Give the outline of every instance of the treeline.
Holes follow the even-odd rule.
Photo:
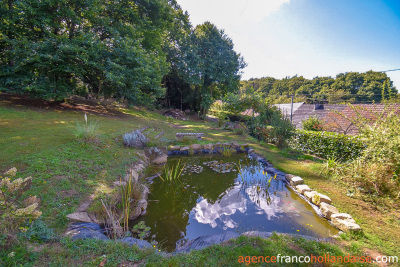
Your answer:
[[[388,101],[398,101],[398,91],[388,76],[384,73],[380,72],[369,71],[364,73],[352,72],[338,74],[335,78],[329,77],[316,77],[311,80],[305,78],[301,76],[295,76],[282,79],[277,79],[270,77],[259,78],[241,82],[241,90],[245,92],[252,91],[261,94],[267,99],[269,103],[287,103],[291,101],[290,96],[294,94],[294,102],[301,102],[326,101],[331,104],[348,103],[376,103]]]
[[[19,93],[28,93],[35,97],[46,99],[61,100],[73,95],[92,95],[98,97],[125,99],[131,104],[152,105],[157,102],[173,106],[205,111],[213,101],[229,91],[237,90],[240,78],[239,73],[245,64],[241,56],[233,50],[233,43],[223,32],[208,22],[193,28],[190,22],[188,14],[182,10],[175,0],[110,0],[88,0],[84,1],[68,0],[27,0],[21,1],[9,0],[0,2],[0,91]]]

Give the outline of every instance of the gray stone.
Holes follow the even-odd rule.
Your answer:
[[[134,220],[140,216],[142,212],[142,209],[140,207],[134,206],[135,207],[131,207],[130,213],[129,216],[129,220]]]
[[[329,204],[322,202],[320,204],[320,208],[321,212],[324,216],[326,218],[330,220],[331,219],[331,215],[340,213],[337,208]]]
[[[146,199],[142,199],[140,200],[139,200],[137,205],[140,209],[141,208],[142,211],[147,209],[148,203]]]
[[[84,222],[92,222],[92,221],[89,216],[87,212],[74,212],[76,213],[68,214],[66,217],[71,220],[73,221]]]
[[[298,184],[303,184],[303,180],[302,178],[298,176],[293,176],[295,177],[290,178],[290,184],[293,186],[300,185]]]
[[[318,193],[314,195],[313,194],[311,202],[319,206],[320,206],[320,203],[323,202],[329,204],[332,202],[330,198],[328,196]]]
[[[213,145],[211,144],[206,144],[202,146],[203,148],[203,149],[207,150],[211,150],[213,147]]]
[[[165,154],[158,156],[152,161],[152,163],[157,165],[166,164],[168,159],[168,156]]]
[[[249,149],[248,152],[249,154],[254,152],[254,149]]]
[[[299,193],[304,194],[305,192],[309,192],[312,191],[307,185],[301,184],[302,185],[298,185],[297,184],[296,189]]]
[[[75,240],[76,239],[81,239],[92,238],[100,240],[110,240],[107,236],[102,233],[102,229],[101,228],[98,224],[92,223],[75,223],[77,224],[72,224],[68,229],[65,235]]]
[[[361,228],[349,214],[343,213],[340,213],[336,214],[332,214],[331,217],[331,221],[333,225],[334,225],[341,230],[345,232],[358,231],[362,230],[361,229]]]
[[[285,179],[290,183],[292,177],[294,177],[294,175],[290,174],[285,174]]]
[[[150,248],[153,246],[150,243],[144,240],[138,239],[131,237],[127,237],[122,239],[117,240],[118,242],[122,242],[127,244],[130,245],[135,245],[139,247],[140,248]]]
[[[201,148],[202,150],[201,145],[197,144],[194,144],[189,147],[193,150],[201,150]]]
[[[171,146],[169,149],[169,150],[174,151],[180,150],[180,146]]]
[[[315,191],[310,191],[312,192],[306,191],[304,194],[304,195],[308,201],[312,202],[312,197],[316,194],[318,193]]]
[[[185,146],[185,147],[180,148],[180,151],[189,151],[190,150],[189,146]]]

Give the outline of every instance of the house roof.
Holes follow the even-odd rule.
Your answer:
[[[274,104],[273,106],[277,107],[280,111],[281,109],[282,114],[288,118],[290,118],[291,110],[291,103],[287,103],[289,104]],[[293,103],[293,113],[305,103],[303,102],[299,102],[297,103]]]
[[[302,121],[307,119],[312,116],[315,116],[321,119],[325,119],[326,116],[331,112],[335,111],[339,111],[339,112],[343,110],[348,106],[344,104],[338,104],[332,105],[326,104],[322,105],[323,109],[315,109],[315,105],[313,104],[302,104],[293,114],[293,120],[292,122],[296,128],[301,129],[302,127]]]

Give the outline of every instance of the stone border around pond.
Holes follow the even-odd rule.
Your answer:
[[[168,148],[167,156],[176,155],[185,155],[206,154],[222,154],[225,149],[230,149],[234,152],[239,153],[245,153],[243,152],[251,153],[252,151],[248,144],[225,143],[219,143],[211,144],[213,143],[201,145],[199,144],[194,144],[187,146],[172,146]]]
[[[342,231],[347,232],[354,232],[361,231],[361,228],[351,216],[351,215],[344,213],[340,213],[338,209],[335,206],[331,205],[332,201],[329,197],[325,195],[313,190],[308,186],[302,183],[305,181],[300,177],[290,174],[286,174],[285,179],[295,192],[312,205],[315,210],[317,208],[324,218],[330,221],[330,223]]]

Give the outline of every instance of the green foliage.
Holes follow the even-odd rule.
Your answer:
[[[20,234],[20,236],[30,241],[39,242],[52,242],[57,240],[58,238],[53,229],[49,228],[45,222],[39,218],[32,223],[27,231]]]
[[[330,166],[329,170],[332,175],[349,183],[360,193],[365,197],[373,197],[369,200],[376,201],[375,196],[389,196],[395,198],[400,198],[400,192],[400,118],[397,111],[390,106],[386,106],[382,112],[376,112],[371,118],[367,118],[358,110],[354,106],[357,116],[354,121],[360,131],[359,139],[366,144],[366,148],[359,153],[359,156],[352,161],[346,163]]]
[[[340,161],[347,161],[358,157],[365,148],[365,145],[360,138],[353,136],[322,131],[322,132],[300,130],[296,130],[294,137],[289,141],[289,146],[294,149],[326,159],[334,159]]]
[[[276,79],[271,77],[267,77],[256,79],[251,79],[247,81],[242,81],[241,85],[244,90],[252,88],[256,91],[265,95],[267,99],[270,103],[290,103],[290,99],[289,95],[294,95],[294,102],[303,102],[309,99],[326,100],[331,104],[363,102],[373,102],[377,103],[386,100],[391,99],[392,102],[397,101],[398,91],[386,73],[371,71],[363,73],[351,72],[338,74],[336,77],[316,77],[311,80],[306,79],[302,76],[287,77],[283,79]]]
[[[140,221],[138,224],[134,225],[132,229],[132,233],[133,233],[135,237],[137,237],[141,239],[143,239],[149,236],[150,236],[150,232],[151,228],[147,226],[146,226],[144,221]]]
[[[177,164],[173,166],[169,167],[167,164],[164,166],[164,170],[162,175],[159,175],[160,179],[164,182],[165,182],[174,187],[178,187],[182,184],[179,178],[180,178],[181,174],[185,167],[185,163],[182,167],[180,164],[180,159]]]
[[[311,116],[305,120],[302,121],[302,126],[303,130],[310,131],[322,131],[323,129],[323,121],[318,118],[319,117],[313,116]]]
[[[34,221],[42,214],[38,209],[39,201],[36,196],[32,196],[22,202],[22,196],[31,186],[32,182],[32,178],[28,177],[24,179],[20,178],[14,179],[17,172],[17,168],[13,168],[4,173],[4,176],[0,176],[0,247],[6,247],[13,243],[16,234],[20,231],[26,231],[27,227],[22,226],[27,220]]]
[[[84,117],[85,119],[85,124],[81,124],[77,121],[76,127],[74,131],[74,134],[76,138],[85,141],[83,142],[87,142],[94,141],[98,136],[98,127],[97,122],[91,122],[93,121],[88,122],[87,116],[86,113]]]

